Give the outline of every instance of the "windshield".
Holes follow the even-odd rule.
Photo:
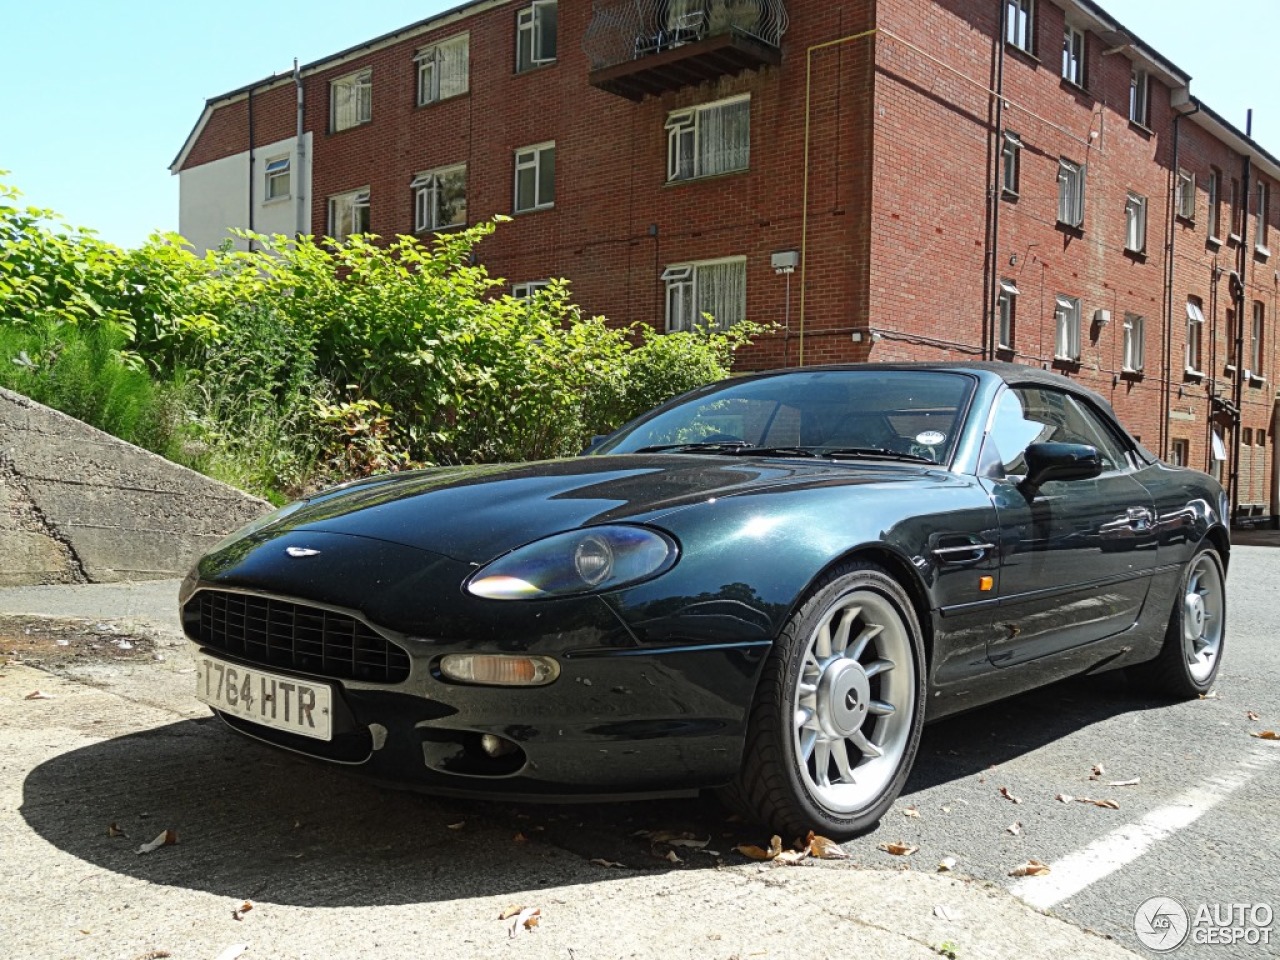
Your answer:
[[[615,454],[663,449],[675,452],[750,453],[754,448],[817,456],[893,454],[938,463],[949,462],[975,382],[968,376],[945,372],[880,369],[785,373],[756,379],[726,382],[718,389],[637,421],[595,449],[592,454]]]

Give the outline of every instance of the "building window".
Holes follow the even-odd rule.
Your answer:
[[[1249,427],[1244,427],[1242,433],[1242,445],[1247,446],[1253,446],[1253,430]]]
[[[1242,228],[1244,220],[1244,212],[1241,194],[1241,183],[1239,179],[1233,177],[1230,181],[1230,198],[1229,213],[1230,217],[1229,232],[1229,239],[1237,243],[1241,241]]]
[[[1265,323],[1265,304],[1261,301],[1254,301],[1252,307],[1252,321],[1250,331],[1248,361],[1246,368],[1246,374],[1257,379],[1262,379],[1264,375],[1263,358]]]
[[[1201,375],[1202,339],[1202,333],[1205,321],[1200,302],[1195,298],[1189,298],[1186,305],[1187,321],[1185,361],[1185,371],[1190,374]]]
[[[419,50],[414,59],[417,64],[417,105],[424,105],[466,93],[469,88],[469,34],[463,34]]]
[[[1058,222],[1079,228],[1083,223],[1084,215],[1086,167],[1061,158],[1058,175],[1059,200],[1058,205]]]
[[[1126,232],[1125,249],[1130,252],[1145,252],[1147,217],[1147,198],[1130,192],[1127,197],[1126,206]]]
[[[1207,209],[1209,239],[1220,244],[1221,203],[1222,191],[1222,172],[1216,168],[1211,168],[1208,189],[1208,204]]]
[[[511,291],[511,296],[516,299],[529,300],[533,298],[537,292],[549,286],[549,280],[539,280],[512,284]]]
[[[1134,123],[1146,127],[1149,122],[1149,95],[1150,83],[1147,71],[1135,66],[1132,71],[1131,78],[1129,112],[1129,119]]]
[[[724,330],[746,318],[746,257],[737,257],[723,260],[669,265],[660,277],[666,283],[666,328],[668,332],[686,331],[704,323],[704,315],[710,315],[712,328]]]
[[[749,162],[750,132],[750,101],[747,96],[669,113],[665,126],[668,138],[668,156],[667,181],[692,179],[748,169]]]
[[[1020,156],[1022,145],[1018,134],[1008,131],[1004,134],[1002,152],[1002,192],[1007,197],[1017,197],[1019,192],[1020,174]]]
[[[1192,222],[1195,218],[1196,196],[1195,174],[1184,169],[1179,169],[1177,177],[1175,204],[1178,216]]]
[[[1269,183],[1259,180],[1257,184],[1256,199],[1256,205],[1255,244],[1257,252],[1268,257],[1270,252],[1267,246],[1268,233],[1269,199]]]
[[[555,142],[550,142],[519,149],[515,154],[515,195],[514,208],[517,213],[554,207],[555,197]]]
[[[1033,53],[1034,39],[1034,0],[1005,0],[1006,32],[1006,42],[1028,53]]]
[[[264,193],[266,201],[286,199],[290,196],[291,188],[290,160],[288,156],[268,159],[265,164],[265,186]]]
[[[466,188],[466,165],[462,164],[422,173],[415,177],[410,186],[414,193],[414,207],[415,211],[414,228],[417,232],[440,230],[465,224],[467,207]]]
[[[523,72],[556,60],[557,54],[557,0],[535,0],[531,5],[518,11],[517,18],[516,71]]]
[[[372,70],[366,69],[359,72],[332,81],[330,85],[331,102],[330,107],[331,131],[336,132],[366,123],[371,122],[372,80]]]
[[[1016,317],[1016,303],[1019,290],[1013,280],[1002,278],[999,282],[1000,290],[997,300],[997,344],[999,349],[1012,350],[1014,341],[1014,329]]]
[[[1123,370],[1127,372],[1141,372],[1144,367],[1144,351],[1145,321],[1142,316],[1127,313],[1124,320],[1123,335]]]
[[[1184,467],[1188,465],[1189,459],[1189,442],[1184,439],[1174,439],[1172,442],[1169,463],[1174,466]]]
[[[352,235],[368,233],[370,229],[370,192],[367,187],[359,190],[333,196],[329,200],[329,236],[336,240],[344,240]]]
[[[1062,63],[1062,77],[1077,86],[1083,88],[1085,84],[1085,33],[1068,23],[1064,28],[1064,37]]]
[[[1055,316],[1056,326],[1055,347],[1055,359],[1073,362],[1079,361],[1080,355],[1081,307],[1079,298],[1059,294],[1056,299]]]
[[[1236,338],[1237,332],[1235,324],[1235,311],[1228,307],[1225,311],[1226,349],[1226,371],[1233,374],[1236,367]]]

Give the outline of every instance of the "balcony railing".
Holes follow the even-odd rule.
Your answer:
[[[636,101],[654,95],[780,62],[780,43],[788,22],[783,0],[596,0],[591,23],[582,43],[591,64],[590,82],[595,86]]]

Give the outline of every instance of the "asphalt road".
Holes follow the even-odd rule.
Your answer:
[[[577,951],[538,940],[545,956],[786,956],[899,955],[946,939],[946,928],[899,899],[901,871],[924,883],[943,857],[955,858],[955,874],[1014,892],[1028,903],[1149,957],[1134,933],[1134,911],[1152,896],[1172,897],[1195,915],[1200,905],[1261,904],[1280,912],[1280,745],[1249,736],[1279,726],[1280,549],[1239,546],[1229,573],[1229,631],[1223,673],[1208,699],[1168,706],[1138,696],[1116,675],[1071,681],[929,727],[905,794],[875,832],[844,846],[858,867],[833,886],[827,869],[754,871],[732,848],[769,839],[705,800],[611,805],[539,806],[447,801],[384,790],[233,736],[186,695],[194,674],[177,648],[161,662],[60,664],[59,700],[25,703],[4,739],[22,746],[1,754],[0,884],[6,892],[0,932],[35,956],[138,956],[139,930],[157,929],[154,946],[246,940],[277,910],[275,955],[400,955],[416,936],[439,953],[441,924],[460,916],[448,937],[462,957],[511,948],[494,934],[494,906],[516,899],[580,917]],[[1007,939],[1013,956],[1040,956],[1028,939],[1051,936],[972,903],[982,920],[964,931],[985,946]],[[1188,941],[1169,956],[1202,958],[1280,956],[1280,922],[1271,922],[1271,944],[1210,945]],[[900,953],[880,953],[858,940],[872,927],[911,932]],[[167,827],[183,832],[180,846],[137,857],[132,848]],[[707,840],[710,853],[640,837],[637,831],[666,831]],[[1051,865],[1049,875],[1017,881],[1008,872],[1031,857]],[[1101,956],[1109,946],[1096,937],[1094,949],[1062,946],[1053,955]],[[900,841],[920,848],[909,857],[893,857],[877,845]],[[1119,809],[1057,800],[1058,795],[1115,801]],[[795,942],[797,910],[821,915],[799,926],[809,943]],[[244,899],[260,905],[237,921],[228,906]],[[35,930],[52,928],[46,952]],[[106,837],[111,822],[128,837]]]

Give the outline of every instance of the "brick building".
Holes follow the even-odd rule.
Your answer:
[[[1242,513],[1277,516],[1274,421],[1280,252],[1269,249],[1280,228],[1280,161],[1190,93],[1190,77],[1088,0],[595,0],[476,0],[327,58],[211,99],[170,169],[181,176],[180,230],[199,247],[217,246],[232,225],[264,232],[422,234],[507,213],[514,216],[478,252],[483,263],[518,295],[551,277],[568,277],[583,308],[618,321],[681,329],[705,310],[727,325],[745,316],[783,328],[742,354],[743,369],[839,361],[998,358],[1058,369],[1106,395],[1129,427],[1162,456],[1211,471],[1230,484]]]

